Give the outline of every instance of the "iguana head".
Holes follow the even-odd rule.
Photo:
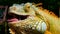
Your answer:
[[[33,10],[31,6],[32,6],[32,3],[28,3],[24,4],[19,4],[21,5],[17,4],[13,4],[13,6],[9,7],[9,14],[8,12],[9,18],[7,19],[14,18],[15,18],[15,17],[19,19],[17,20],[21,19],[22,19],[22,20],[27,18],[29,16],[34,16],[35,15],[35,11]],[[21,17],[21,18],[20,19],[20,17]],[[8,21],[9,21],[10,20],[8,20]]]
[[[9,7],[9,14],[8,15],[9,18],[8,18],[8,21],[10,24],[11,25],[11,23],[13,23],[13,25],[12,26],[16,26],[17,27],[17,25],[20,26],[22,29],[25,29],[26,26],[26,29],[29,29],[32,28],[32,30],[39,31],[40,32],[40,31],[43,31],[44,32],[47,29],[47,26],[44,20],[43,20],[43,17],[41,15],[39,15],[36,12],[34,8],[36,8],[36,10],[38,10],[37,7],[31,3],[21,4],[20,5],[19,4],[14,4],[13,6]],[[40,16],[42,17],[41,19]],[[16,23],[15,25],[14,23]],[[34,25],[35,24],[35,25]],[[37,24],[38,24],[38,25]],[[30,27],[31,26],[31,27]],[[35,26],[35,27],[34,27]]]
[[[17,4],[12,4],[14,5],[9,8],[9,12],[12,13],[19,15],[31,15],[32,14],[29,12],[33,12],[28,10],[31,10],[32,3],[27,3],[25,4],[19,4],[21,5]],[[31,14],[29,14],[29,13],[30,13]]]

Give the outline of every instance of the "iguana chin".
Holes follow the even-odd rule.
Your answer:
[[[8,22],[10,28],[11,29],[9,29],[11,34],[60,34],[60,26],[59,28],[60,24],[60,20],[53,12],[49,12],[49,10],[37,7],[35,7],[37,6],[31,3],[27,3],[25,4],[17,5],[15,4],[9,8],[9,15],[10,17],[8,19],[9,24]],[[12,17],[13,17],[13,18],[12,19]]]

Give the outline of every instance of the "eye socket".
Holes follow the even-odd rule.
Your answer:
[[[30,6],[27,7],[30,8]]]
[[[24,9],[26,13],[28,13],[30,8],[30,6],[26,6],[26,8]]]

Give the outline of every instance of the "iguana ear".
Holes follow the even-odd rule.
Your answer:
[[[44,21],[41,25],[42,29],[42,32],[46,31],[47,27],[46,23]]]

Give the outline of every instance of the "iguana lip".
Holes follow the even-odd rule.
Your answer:
[[[17,21],[26,19],[29,15],[19,15],[11,13],[6,16],[8,16],[7,19],[8,22],[17,22]]]

